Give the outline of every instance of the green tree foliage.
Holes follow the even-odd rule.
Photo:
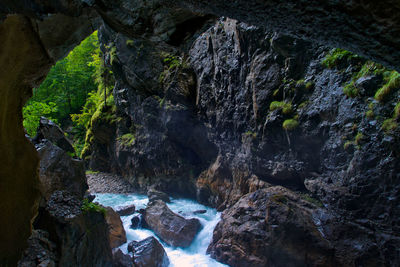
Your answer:
[[[38,124],[37,114],[44,115],[51,115],[51,118],[59,123],[63,128],[70,124],[70,114],[79,112],[85,104],[90,92],[94,91],[98,88],[93,77],[96,70],[96,65],[95,56],[99,57],[99,48],[97,32],[94,32],[64,58],[56,63],[51,69],[46,79],[39,87],[34,89],[33,96],[24,109],[24,126],[31,128],[26,130],[30,135],[34,134],[36,128]],[[48,107],[53,107],[50,113]]]
[[[57,108],[55,103],[54,102],[44,103],[35,101],[31,101],[29,105],[25,106],[23,109],[23,116],[24,118],[23,125],[27,132],[30,136],[35,136],[39,122],[41,116],[44,116],[50,119],[54,122],[57,123],[57,118],[56,120],[53,116],[57,113]]]

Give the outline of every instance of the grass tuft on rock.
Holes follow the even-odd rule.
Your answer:
[[[293,112],[292,104],[287,102],[281,101],[272,101],[270,105],[270,111],[278,110],[281,109],[283,114],[289,114]]]
[[[385,102],[389,97],[391,93],[400,88],[400,75],[399,73],[395,71],[391,71],[390,74],[385,77],[386,82],[381,88],[377,90],[374,97],[377,101],[381,102]]]
[[[295,129],[299,126],[299,122],[295,119],[288,119],[284,121],[282,126],[285,130],[290,131],[294,130]]]

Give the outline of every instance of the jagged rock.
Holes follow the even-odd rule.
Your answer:
[[[135,208],[136,209],[134,204],[131,205],[117,208],[116,211],[117,212],[119,216],[125,216],[133,214],[135,212]]]
[[[41,117],[40,119],[36,137],[34,138],[34,142],[40,142],[40,140],[45,139],[49,140],[51,142],[66,152],[75,153],[75,150],[71,142],[65,135],[61,128],[53,122],[44,117]]]
[[[194,214],[203,214],[207,212],[207,210],[197,210],[192,213]]]
[[[130,228],[135,229],[139,228],[141,225],[142,219],[142,215],[135,215],[137,216],[133,216],[133,218],[131,220],[131,224]]]
[[[48,199],[53,192],[57,190],[65,190],[83,199],[83,197],[88,187],[86,180],[84,162],[79,159],[71,158],[67,152],[47,140],[43,140],[42,142],[36,145],[40,161],[39,177],[41,182],[41,190],[44,197]]]
[[[181,247],[188,247],[192,242],[196,234],[197,234],[201,227],[199,220],[194,218],[190,219],[186,219],[183,217],[172,212],[163,201],[159,200],[154,201],[149,203],[145,211],[144,219],[149,228],[153,230],[163,241],[172,246]]]
[[[161,200],[167,203],[169,203],[171,202],[169,197],[166,193],[158,191],[154,189],[149,189],[147,193],[148,199],[149,197],[149,202],[151,202],[157,200]]]
[[[18,263],[18,267],[35,267],[37,266],[56,267],[58,259],[57,255],[56,244],[49,240],[49,233],[45,231],[41,230],[33,230],[31,236],[28,240],[28,248],[24,252],[23,256]]]
[[[140,241],[132,241],[128,246],[128,251],[133,252],[134,258],[135,266],[140,267],[165,267],[169,266],[169,259],[164,249],[160,243],[152,236]]]
[[[109,235],[110,247],[114,248],[118,247],[123,244],[127,241],[126,234],[122,222],[118,213],[114,211],[111,207],[106,207],[106,214],[105,218],[108,226]]]
[[[265,189],[261,189],[244,196],[234,205],[223,213],[222,219],[214,230],[213,240],[208,249],[212,257],[231,266],[306,266],[337,266],[339,262],[333,257],[334,252],[324,233],[315,221],[315,215],[318,210],[316,206],[303,200],[297,195],[282,187],[272,187]]]
[[[112,254],[109,241],[108,226],[103,213],[91,210],[84,212],[81,210],[82,202],[79,198],[65,191],[57,191],[52,194],[47,202],[46,207],[41,209],[34,225],[36,229],[46,229],[50,234],[49,239],[56,244],[59,255],[58,266],[107,266],[112,267]]]
[[[113,267],[135,267],[134,262],[134,261],[131,256],[123,253],[120,249],[115,249],[117,250],[113,251]]]

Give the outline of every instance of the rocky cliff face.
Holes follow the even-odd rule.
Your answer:
[[[2,224],[1,263],[12,264],[16,262],[29,235],[31,218],[35,215],[39,191],[37,175],[38,157],[23,135],[20,109],[30,94],[30,89],[41,81],[54,61],[61,57],[96,27],[95,17],[101,16],[111,28],[128,36],[104,32],[104,50],[109,50],[109,64],[114,65],[119,78],[115,92],[120,120],[112,136],[120,139],[102,144],[112,155],[110,168],[121,172],[140,188],[155,184],[162,189],[194,196],[196,192],[200,201],[228,209],[226,214],[236,214],[234,203],[248,193],[272,185],[282,185],[300,192],[311,192],[334,217],[325,216],[318,223],[325,223],[328,217],[337,226],[350,224],[351,231],[332,231],[330,236],[323,232],[326,240],[343,240],[343,245],[334,244],[334,254],[340,262],[348,264],[395,265],[399,262],[398,241],[398,152],[397,113],[392,111],[399,95],[392,94],[385,105],[368,100],[381,84],[379,75],[355,80],[362,95],[353,99],[344,96],[342,88],[359,69],[357,62],[345,62],[344,66],[326,70],[319,63],[327,49],[232,21],[222,21],[199,37],[207,18],[192,11],[199,11],[203,14],[226,15],[259,25],[280,29],[293,35],[352,50],[398,69],[399,49],[399,2],[392,0],[381,1],[377,4],[367,1],[287,1],[280,3],[268,1],[165,1],[174,3],[168,9],[158,1],[29,1],[6,1],[0,3],[0,36],[2,49],[1,64],[13,67],[0,69],[0,94],[2,101],[0,114],[1,136],[1,211],[6,219]],[[272,100],[285,103],[276,103],[270,112]],[[219,242],[217,233],[213,244]],[[215,256],[220,255],[214,245]]]
[[[398,128],[385,126],[388,120],[396,122],[398,112],[393,110],[399,100],[398,84],[385,101],[374,100],[374,93],[386,83],[378,66],[361,58],[349,55],[340,58],[328,67],[321,63],[330,52],[328,48],[228,19],[220,19],[209,29],[183,41],[179,47],[148,43],[127,38],[106,27],[101,30],[101,41],[109,63],[118,80],[114,91],[118,116],[115,141],[111,140],[109,145],[113,150],[111,165],[143,190],[150,186],[172,193],[182,193],[225,211],[221,221],[215,230],[213,242],[209,249],[214,257],[233,266],[244,264],[290,266],[308,265],[325,266],[366,264],[370,266],[393,265],[399,261],[398,240],[398,161]],[[355,97],[348,97],[342,89],[353,81],[358,91]],[[275,185],[284,186],[284,191],[273,189]],[[238,246],[235,250],[226,249],[232,245]],[[279,253],[276,249],[280,243],[283,247]],[[254,245],[250,240],[258,240]]]

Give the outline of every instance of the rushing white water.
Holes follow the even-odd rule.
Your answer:
[[[227,266],[216,261],[206,254],[207,248],[211,241],[214,228],[220,219],[220,214],[214,209],[210,208],[188,199],[171,199],[171,203],[166,204],[171,210],[187,218],[195,218],[199,219],[203,227],[201,231],[197,234],[190,247],[184,249],[170,246],[165,243],[156,236],[153,231],[145,229],[130,229],[131,220],[134,215],[126,216],[121,217],[127,236],[127,242],[120,247],[123,252],[127,254],[127,244],[134,240],[138,241],[146,238],[150,236],[156,237],[163,246],[170,260],[170,267],[220,267]],[[109,206],[115,208],[132,204],[136,205],[136,210],[145,208],[148,202],[147,196],[135,194],[96,194],[95,202],[98,202],[105,206]],[[198,210],[206,210],[205,214],[192,214]]]

